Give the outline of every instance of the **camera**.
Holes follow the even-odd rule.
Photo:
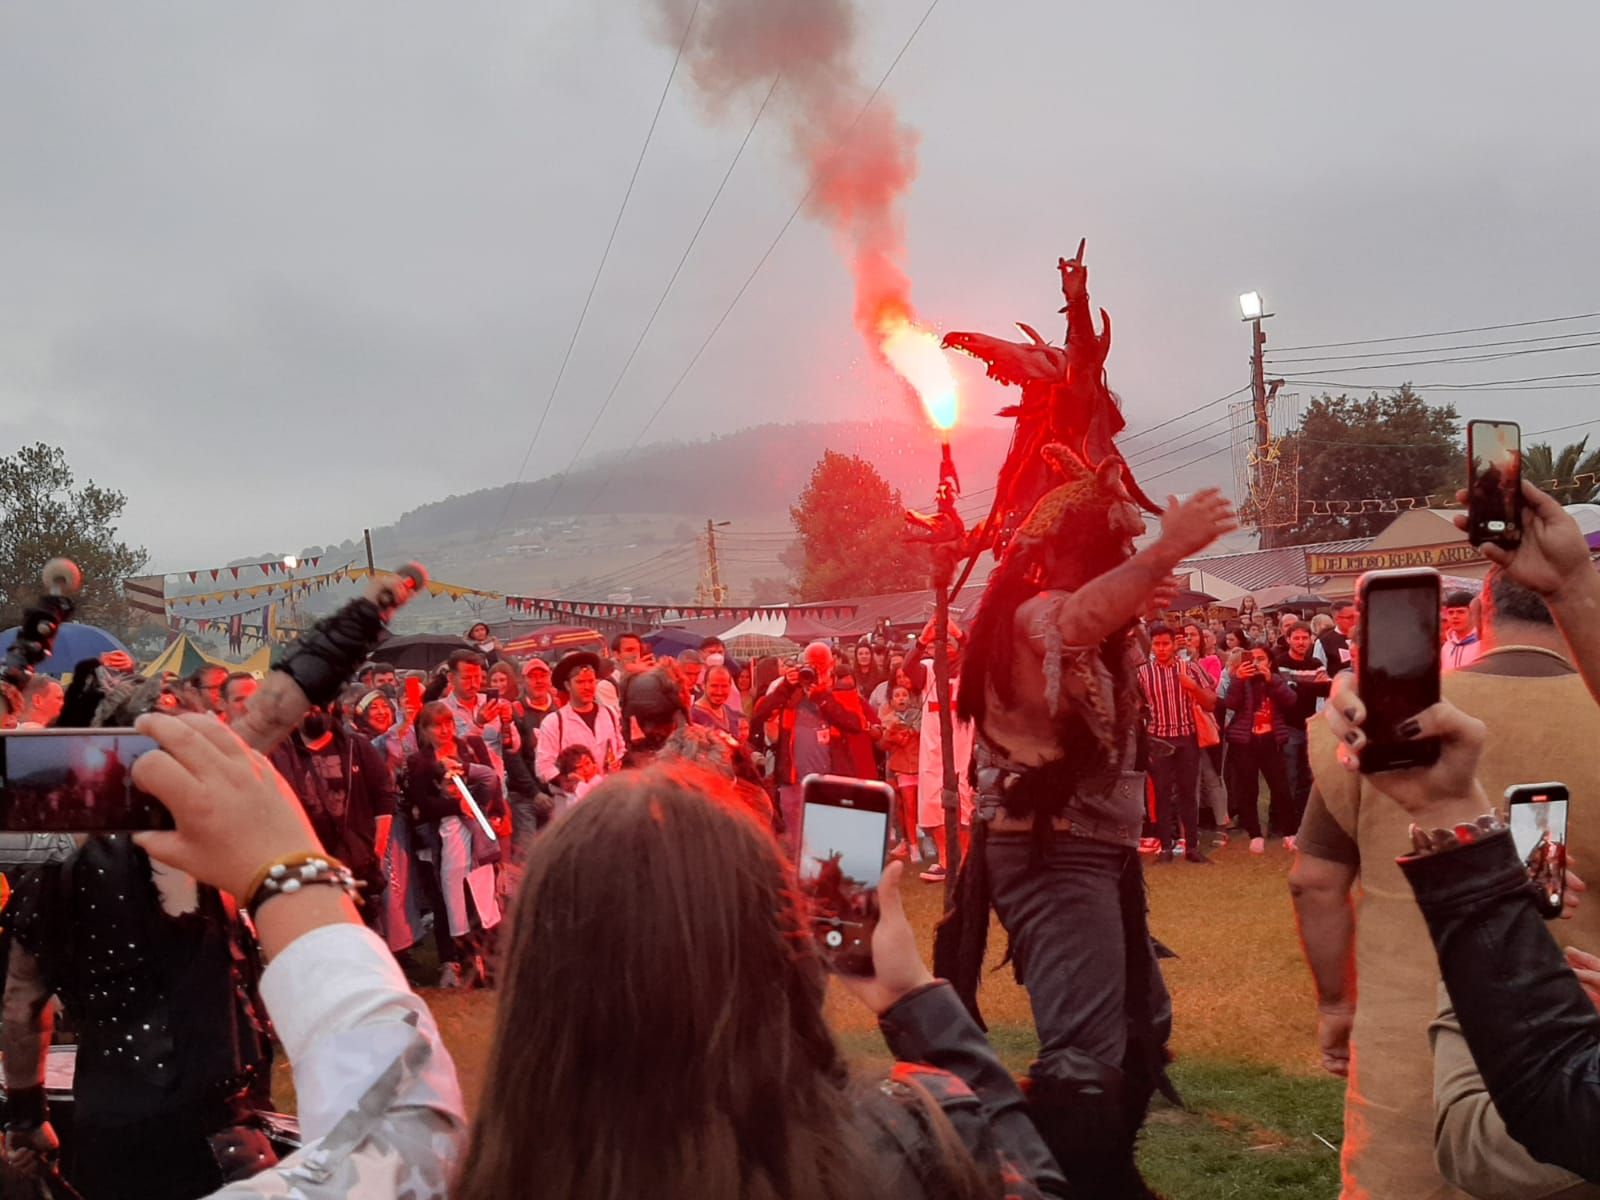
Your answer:
[[[797,668],[799,685],[808,688],[815,687],[819,681],[816,669],[810,665],[802,663]]]

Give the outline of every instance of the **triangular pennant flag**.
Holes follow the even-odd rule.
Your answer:
[[[197,578],[198,572],[188,572],[188,578],[191,584],[196,582]]]
[[[236,580],[238,579],[239,571],[239,567],[231,567],[230,570],[233,578]]]

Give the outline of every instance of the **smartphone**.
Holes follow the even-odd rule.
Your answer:
[[[1567,857],[1567,824],[1569,793],[1564,783],[1544,783],[1515,785],[1506,789],[1510,831],[1518,854],[1527,868],[1541,912],[1549,919],[1559,917],[1563,911]]]
[[[0,734],[0,829],[9,832],[65,832],[98,833],[173,828],[171,816],[155,798],[139,790],[132,781],[131,768],[139,756],[156,747],[154,741],[129,729],[10,730]]]
[[[1490,543],[1509,549],[1519,544],[1522,508],[1521,479],[1521,434],[1517,423],[1492,421],[1470,421],[1467,428],[1468,490],[1467,535],[1473,545]]]
[[[878,917],[877,888],[887,857],[894,790],[886,783],[838,776],[811,774],[802,781],[802,820],[799,874],[801,890],[808,904],[814,937],[829,968],[839,973],[858,976],[873,975],[871,944]]]
[[[485,703],[490,704],[495,704],[501,699],[499,688],[485,688],[482,693]]]
[[[1360,771],[1368,773],[1433,765],[1439,760],[1440,746],[1436,738],[1405,740],[1398,735],[1400,725],[1440,701],[1440,659],[1441,581],[1438,572],[1430,568],[1375,571],[1362,576],[1357,586],[1360,611],[1356,665],[1357,689],[1369,712],[1364,728],[1368,740],[1360,753]]]

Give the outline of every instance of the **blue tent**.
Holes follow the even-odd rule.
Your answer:
[[[53,652],[36,669],[41,673],[58,677],[71,673],[79,662],[113,651],[127,652],[127,648],[116,637],[97,627],[70,622],[61,626],[54,643]],[[16,640],[20,629],[18,625],[0,633],[0,654],[7,652]]]

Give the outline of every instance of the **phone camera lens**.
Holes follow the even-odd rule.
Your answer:
[[[824,944],[830,949],[837,949],[843,946],[844,940],[843,934],[837,930],[829,930],[824,936]]]

